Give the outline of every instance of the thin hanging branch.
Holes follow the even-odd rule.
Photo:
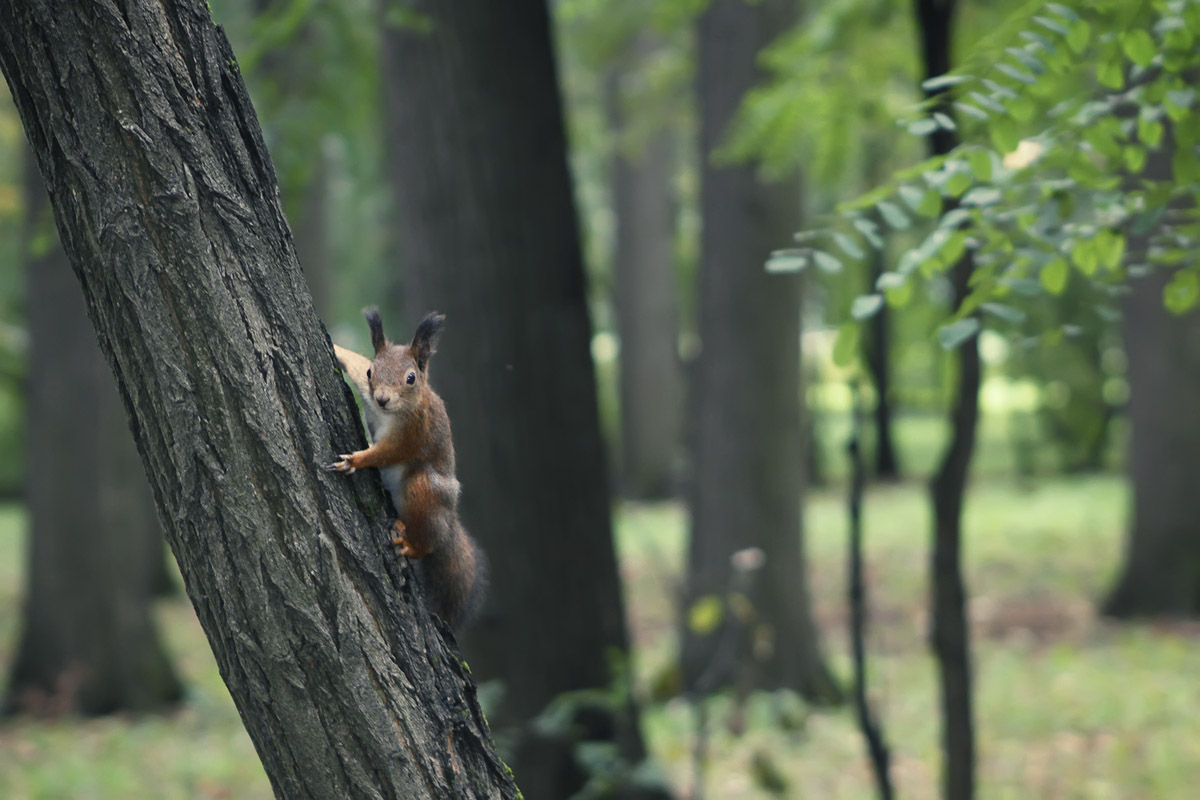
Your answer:
[[[847,445],[851,466],[851,486],[848,501],[849,529],[849,569],[850,629],[854,668],[853,699],[857,722],[865,740],[880,800],[891,800],[894,795],[890,775],[890,752],[879,723],[874,719],[867,700],[865,638],[866,620],[866,592],[863,573],[862,518],[861,508],[865,484],[865,470],[862,462],[861,445],[862,416],[860,394],[856,386],[851,386],[854,397],[851,435]]]

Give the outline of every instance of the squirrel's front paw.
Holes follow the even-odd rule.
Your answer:
[[[348,474],[353,474],[357,469],[351,464],[352,454],[343,454],[338,457],[340,460],[326,466],[325,469],[329,471],[336,471]]]

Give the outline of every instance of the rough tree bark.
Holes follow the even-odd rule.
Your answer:
[[[620,345],[620,408],[621,430],[620,490],[629,497],[664,498],[676,492],[675,469],[682,437],[683,377],[677,349],[679,330],[678,288],[675,276],[675,206],[671,184],[674,163],[672,130],[664,126],[636,142],[630,142],[626,106],[634,92],[624,85],[635,80],[658,45],[652,34],[637,34],[630,48],[630,62],[618,68],[609,86],[609,117],[619,145],[612,162],[613,207],[617,225],[613,262],[615,311]]]
[[[734,674],[746,666],[747,652],[730,659],[719,643],[732,640],[721,627],[708,632],[687,626],[688,610],[701,598],[725,595],[731,584],[731,554],[752,545],[763,549],[766,559],[753,596],[758,659],[752,668],[754,685],[795,688],[811,700],[830,701],[841,696],[821,656],[807,588],[801,529],[801,503],[805,485],[801,407],[799,277],[770,275],[761,267],[766,255],[800,227],[799,188],[795,181],[763,186],[751,165],[715,166],[709,160],[746,92],[760,76],[755,63],[759,50],[794,18],[795,4],[787,0],[750,4],[737,0],[716,0],[700,18],[698,87],[703,158],[701,201],[703,222],[699,284],[701,351],[692,388],[694,413],[693,478],[690,500],[691,526],[682,661],[686,684],[693,687],[741,681]],[[737,624],[727,612],[724,624]]]
[[[21,636],[3,704],[4,711],[40,714],[106,714],[124,710],[149,711],[177,702],[183,690],[159,641],[152,617],[152,600],[165,571],[163,538],[145,476],[132,441],[121,402],[87,316],[80,288],[54,232],[46,196],[31,153],[26,164],[27,228],[30,242],[27,271],[27,309],[31,343],[27,398],[27,456],[26,499],[32,524]]]
[[[645,756],[636,714],[627,700],[610,709],[593,701],[579,705],[567,728],[552,730],[532,723],[557,697],[579,690],[613,690],[610,699],[628,698],[628,669],[612,660],[626,658],[628,647],[611,527],[610,501],[598,418],[582,260],[547,8],[543,0],[497,3],[468,0],[423,0],[409,5],[423,24],[387,30],[384,43],[390,174],[397,211],[396,232],[407,288],[405,304],[412,319],[435,307],[448,315],[432,380],[444,399],[455,431],[464,525],[482,542],[491,557],[492,591],[483,616],[464,642],[478,677],[501,680],[504,693],[490,720],[513,746],[513,767],[527,798],[557,800],[575,794],[587,778],[574,756],[580,740],[616,742],[625,761],[635,764]],[[615,796],[630,797],[638,790],[628,786]]]
[[[934,533],[931,562],[932,602],[931,647],[938,662],[942,710],[943,796],[947,800],[969,800],[975,792],[975,751],[972,700],[972,678],[966,592],[961,566],[962,512],[967,479],[976,439],[981,367],[977,336],[972,336],[957,349],[958,371],[952,402],[950,438],[930,486],[934,517]],[[951,43],[956,0],[916,0],[915,7],[925,79],[943,75],[951,69]],[[969,281],[975,264],[970,251],[950,271],[955,309],[970,293]],[[929,151],[933,156],[948,153],[958,144],[957,132],[939,127],[928,137]],[[928,93],[938,110],[953,118],[954,110],[944,89]]]
[[[62,240],[84,290],[91,319],[117,383],[185,584],[241,715],[279,797],[479,798],[518,795],[493,747],[462,660],[435,627],[410,569],[390,553],[388,511],[376,475],[349,478],[321,470],[332,454],[364,443],[349,390],[338,374],[327,335],[313,311],[277,199],[276,179],[232,52],[203,3],[104,2],[65,4],[31,0],[0,0],[0,62],[48,188]]]

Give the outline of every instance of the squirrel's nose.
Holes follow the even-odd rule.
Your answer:
[[[375,399],[377,403],[381,408],[386,407],[389,401],[389,398],[385,396],[381,396],[377,395]]]

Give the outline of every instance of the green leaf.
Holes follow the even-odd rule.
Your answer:
[[[1101,85],[1114,90],[1119,90],[1123,88],[1124,84],[1124,73],[1122,61],[1110,59],[1101,63],[1097,68],[1097,79]]]
[[[999,71],[1021,83],[1032,85],[1036,83],[1036,77],[1006,62],[1000,62],[994,66]]]
[[[812,256],[813,260],[817,267],[827,274],[835,274],[840,272],[843,268],[843,264],[838,258],[827,252],[818,250],[812,250]]]
[[[978,333],[980,329],[980,321],[974,317],[967,317],[941,327],[937,334],[940,345],[946,350],[953,350]]]
[[[1138,119],[1138,139],[1149,148],[1157,148],[1161,143],[1164,131],[1162,123],[1157,120],[1143,116]]]
[[[1149,66],[1152,62],[1156,53],[1156,48],[1153,40],[1149,32],[1141,28],[1135,28],[1121,33],[1121,47],[1126,56],[1137,65],[1143,67]]]
[[[1032,18],[1034,22],[1055,33],[1064,36],[1069,32],[1066,26],[1059,21],[1045,16],[1036,16]]]
[[[1175,273],[1164,289],[1163,301],[1166,308],[1171,312],[1178,315],[1185,313],[1195,307],[1200,296],[1200,283],[1195,272],[1188,270],[1182,270]]]
[[[1026,318],[1025,312],[1017,308],[994,302],[986,302],[981,305],[982,310],[996,317],[1012,323],[1018,323],[1023,322]]]
[[[1065,291],[1069,275],[1069,265],[1063,257],[1057,257],[1043,266],[1039,275],[1041,285],[1048,293],[1054,296],[1059,296]]]
[[[955,103],[955,108],[961,112],[976,119],[984,121],[989,120],[989,115],[984,111],[972,105],[965,103]]]
[[[774,251],[763,266],[768,273],[777,274],[792,273],[804,270],[808,265],[809,261],[806,256],[795,251]]]
[[[861,321],[869,318],[873,316],[883,307],[884,299],[880,293],[873,294],[861,295],[855,298],[851,306],[850,312],[852,317],[856,320]]]
[[[938,125],[933,119],[927,118],[921,118],[909,124],[907,128],[908,132],[915,136],[924,137],[929,135],[938,129]]]
[[[1173,177],[1177,183],[1189,184],[1200,181],[1200,161],[1192,150],[1186,149],[1177,149],[1172,158]]]
[[[1007,116],[1003,116],[993,120],[989,131],[993,144],[1002,153],[1009,153],[1015,150],[1019,143],[1019,137],[1015,120]]]
[[[901,308],[907,305],[914,293],[914,282],[906,282],[898,286],[887,290],[885,293],[886,300],[888,305],[894,308]]]
[[[1124,235],[1114,230],[1105,228],[1099,231],[1094,240],[1094,245],[1100,264],[1110,270],[1115,270],[1120,266],[1125,252],[1126,242]]]
[[[1045,4],[1045,9],[1058,15],[1069,22],[1076,20],[1079,18],[1074,9],[1060,3],[1054,2],[1049,2]]]
[[[949,73],[927,79],[922,82],[921,87],[925,92],[934,92],[964,82],[970,78],[964,75],[949,74]]]
[[[1009,102],[1008,107],[1009,111],[1013,118],[1020,122],[1027,122],[1032,119],[1035,113],[1036,109],[1034,102],[1028,96],[1021,96],[1014,100]]]
[[[1077,55],[1082,53],[1086,48],[1089,42],[1091,34],[1091,29],[1089,24],[1083,19],[1077,19],[1070,27],[1066,40],[1068,45]]]
[[[859,326],[853,322],[847,322],[840,326],[834,344],[832,354],[834,363],[840,367],[847,367],[854,363],[859,354],[859,339],[860,335]]]
[[[713,633],[720,624],[724,615],[724,604],[719,596],[711,594],[699,597],[692,604],[688,612],[688,626],[692,633],[702,637]]]
[[[876,281],[875,288],[878,291],[885,291],[898,288],[906,283],[906,276],[898,272],[889,271],[881,274]]]
[[[963,171],[953,173],[945,184],[945,190],[948,195],[956,198],[961,196],[972,184],[972,177],[970,173]]]
[[[842,232],[835,232],[833,237],[838,247],[850,258],[858,260],[864,258],[864,252],[856,240],[851,236]]]
[[[933,120],[942,128],[946,130],[952,131],[957,129],[957,126],[953,119],[945,113],[939,111],[933,113],[932,116]]]
[[[991,181],[993,168],[991,152],[983,149],[970,150],[967,156],[967,161],[972,173],[978,181],[983,182]]]
[[[1168,90],[1166,94],[1165,107],[1168,115],[1172,120],[1177,122],[1183,119],[1196,97],[1196,90],[1190,87]]]
[[[878,231],[878,225],[872,220],[861,217],[856,217],[852,223],[853,227],[865,238],[874,249],[880,250],[884,247],[884,242]]]
[[[1142,146],[1132,144],[1124,147],[1122,154],[1126,169],[1131,174],[1139,174],[1145,166],[1147,155],[1146,151]]]
[[[1095,248],[1092,242],[1085,240],[1077,240],[1073,248],[1071,254],[1072,261],[1081,272],[1089,277],[1095,274],[1099,263],[1099,259]]]
[[[886,201],[882,201],[877,204],[878,210],[888,225],[894,229],[901,230],[907,229],[910,224],[910,220],[899,207],[892,203]]]
[[[925,191],[918,206],[914,209],[917,213],[927,218],[935,218],[940,215],[942,207],[942,199],[940,193],[931,188]]]
[[[948,236],[939,248],[939,256],[944,260],[947,265],[952,265],[957,263],[963,255],[966,249],[967,239],[967,235],[965,231],[956,231]]]
[[[999,201],[1002,196],[1000,191],[994,187],[986,186],[975,186],[964,195],[960,202],[965,206],[986,206],[991,205]]]

